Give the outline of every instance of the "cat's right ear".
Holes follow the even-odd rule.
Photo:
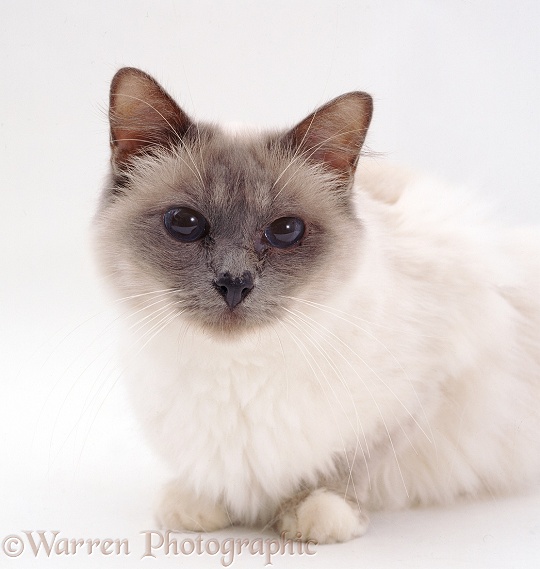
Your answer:
[[[114,166],[121,167],[134,156],[142,153],[156,146],[165,146],[179,141],[193,123],[189,118],[159,84],[149,75],[138,69],[126,67],[119,70],[115,75],[111,84],[109,113],[112,160]]]
[[[297,153],[303,154],[307,160],[319,164],[334,174],[346,185],[350,185],[371,119],[373,108],[373,101],[369,94],[362,92],[350,92],[334,99],[318,109],[295,127],[286,135],[286,139]]]

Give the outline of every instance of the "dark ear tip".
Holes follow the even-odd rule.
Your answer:
[[[350,96],[357,99],[362,104],[365,111],[373,112],[373,99],[371,95],[366,92],[360,91],[354,91],[344,96]]]
[[[322,109],[333,107],[337,104],[340,107],[344,109],[348,108],[351,112],[357,112],[370,122],[373,112],[373,99],[369,93],[361,91],[351,91],[341,95],[332,100],[322,107]]]
[[[132,67],[127,66],[119,69],[118,69],[113,77],[113,82],[116,80],[121,78],[127,75],[132,75],[142,73],[140,69]]]
[[[137,77],[138,78],[148,80],[155,82],[151,76],[140,69],[133,67],[126,66],[128,67],[123,67],[118,70],[113,77],[111,83],[111,92],[124,80]]]
[[[356,91],[351,93],[350,93],[358,102],[361,108],[361,112],[367,124],[366,128],[370,124],[373,114],[373,110],[374,106],[373,99],[371,95],[365,92],[361,91]]]

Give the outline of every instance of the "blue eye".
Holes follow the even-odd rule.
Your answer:
[[[177,207],[166,212],[163,219],[165,227],[170,235],[175,239],[184,242],[193,242],[202,238],[208,234],[209,224],[203,215],[196,211],[186,207]]]
[[[287,248],[292,246],[299,242],[303,236],[305,231],[305,224],[301,219],[293,217],[283,217],[274,221],[265,229],[264,234],[265,237],[271,246],[278,248]]]

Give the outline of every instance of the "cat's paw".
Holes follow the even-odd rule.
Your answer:
[[[217,530],[231,525],[231,521],[224,506],[204,498],[196,497],[182,489],[177,483],[172,483],[166,486],[156,514],[157,523],[163,528],[175,531],[185,531],[208,532]]]
[[[357,507],[337,494],[325,489],[317,489],[299,501],[294,499],[285,504],[275,527],[281,535],[284,531],[286,538],[299,539],[304,541],[315,540],[320,544],[327,543],[344,542],[363,535],[366,531],[369,524],[369,517]]]

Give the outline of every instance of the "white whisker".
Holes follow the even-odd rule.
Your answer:
[[[325,329],[356,356],[362,363],[368,367],[383,384],[396,398],[406,411],[429,442],[434,445],[434,437],[431,426],[412,380],[399,361],[386,345],[370,332],[347,318],[334,314],[330,311],[324,309],[321,305],[293,297],[285,297],[313,306],[346,322],[364,333],[382,347],[390,356],[398,366],[411,386],[414,395],[418,403],[427,425],[430,432],[431,436],[428,435],[412,414],[387,384],[365,361],[365,360],[340,338],[326,328]]]
[[[407,496],[409,495],[399,462],[397,453],[392,439],[391,434],[379,404],[366,384],[363,378],[361,377],[356,369],[335,346],[329,344],[335,349],[337,353],[351,369],[360,380],[369,394],[380,416],[393,452],[396,462]],[[404,408],[416,424],[421,428],[415,420],[414,416],[409,412],[407,408],[397,396],[378,375],[358,354],[337,336],[322,325],[318,324],[314,321],[319,326],[336,339],[364,363],[369,370],[376,376]],[[403,429],[397,417],[392,413],[395,420],[402,430]],[[308,316],[303,315],[311,320]]]
[[[359,437],[346,411],[343,406],[343,403],[336,393],[331,383],[315,358],[312,355],[312,358],[321,372],[322,376],[331,392],[337,402],[350,425],[356,437],[356,450],[360,446],[369,478],[369,470],[366,457],[363,449],[359,443]],[[347,451],[347,447],[345,441],[330,400],[317,376],[316,376],[329,405],[340,437],[343,449],[343,453],[349,469],[350,475],[349,480],[352,484],[356,496],[356,491],[352,477],[353,464],[350,463]],[[341,383],[347,389],[344,378],[340,377],[340,372],[326,356],[320,348],[318,344],[304,329],[291,319],[290,322],[298,331],[304,335],[326,360],[337,375]],[[351,395],[351,402],[356,413],[356,407]],[[358,413],[356,414],[357,423],[359,421]]]
[[[151,333],[150,337],[146,340],[142,346],[139,346],[138,351],[130,357],[136,357],[146,346],[151,341],[160,333],[172,322],[183,313],[176,310],[172,310],[166,315],[160,319],[158,323],[153,325],[145,334],[137,338],[135,343],[139,342]],[[104,403],[116,385],[118,381],[124,372],[122,369],[114,380],[100,402],[98,407],[94,414],[83,440],[79,456],[79,462],[81,457],[93,425]],[[83,411],[79,419],[66,438],[65,443],[79,424],[87,410],[89,410],[93,402],[96,398],[103,387],[107,382],[110,376],[110,373],[101,384],[97,391],[94,395],[88,406]]]

